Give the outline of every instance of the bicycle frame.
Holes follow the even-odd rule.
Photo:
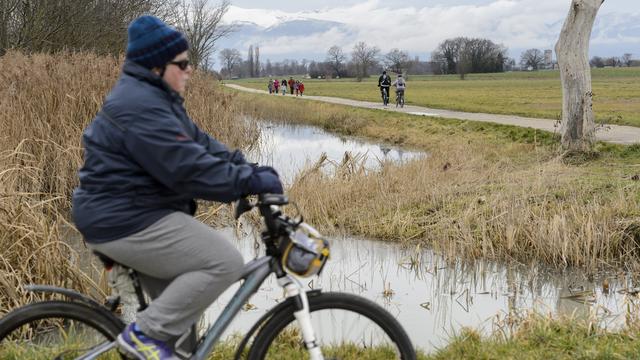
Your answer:
[[[200,341],[196,351],[190,358],[192,360],[205,360],[223,333],[242,307],[257,290],[269,275],[273,272],[272,261],[275,259],[270,256],[266,256],[251,261],[245,265],[241,279],[245,280],[212,326],[207,331]]]
[[[396,106],[401,103],[401,100],[404,101],[404,89],[402,90],[396,90]]]
[[[214,323],[199,340],[194,353],[187,359],[192,360],[205,360],[212,351],[220,338],[242,307],[257,290],[270,274],[279,272],[275,258],[268,255],[248,262],[244,267],[240,280],[245,280]],[[301,290],[300,285],[295,283],[289,276],[284,274],[278,280],[279,284],[287,291],[287,297],[300,296],[303,308],[295,314],[297,319],[301,324],[304,339],[307,344],[312,360],[323,359],[319,347],[315,346],[315,336],[308,319],[308,300],[305,292]],[[116,341],[106,344],[102,344],[75,360],[94,360],[99,355],[116,347]]]
[[[267,232],[263,233],[263,240],[267,246],[267,255],[251,261],[244,266],[242,275],[238,281],[245,280],[225,307],[213,325],[207,329],[203,337],[198,340],[198,344],[188,360],[205,360],[231,322],[251,296],[256,293],[260,286],[270,274],[275,273],[278,279],[278,284],[284,289],[287,298],[297,297],[297,306],[294,315],[300,325],[303,338],[306,347],[312,360],[322,360],[323,357],[312,328],[307,295],[300,282],[286,273],[278,262],[277,258],[269,255],[274,247],[272,238],[279,235],[274,214],[279,211],[274,211],[274,206],[289,203],[286,198],[279,195],[261,195],[261,199],[265,202],[259,206],[260,212],[264,219]],[[77,359],[86,360],[94,359],[100,354],[114,348],[117,345],[115,341],[110,344],[101,344]],[[236,218],[253,207],[246,201],[237,203],[236,211],[242,208],[241,212],[236,212]]]
[[[381,89],[382,94],[383,98],[383,103],[384,103],[388,102],[389,96],[389,87],[387,86],[382,86]]]

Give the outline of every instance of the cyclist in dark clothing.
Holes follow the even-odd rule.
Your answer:
[[[184,35],[153,16],[142,16],[129,24],[126,57],[121,76],[105,100],[101,110],[83,132],[84,163],[79,173],[80,182],[73,194],[73,219],[90,248],[140,273],[142,285],[153,300],[121,334],[117,341],[120,348],[135,359],[179,360],[172,346],[174,340],[194,324],[210,303],[242,274],[243,257],[225,235],[194,218],[196,199],[230,202],[249,194],[282,193],[282,185],[275,169],[249,164],[240,151],[232,151],[196,126],[183,107],[185,86],[193,71],[188,56],[188,43]]]
[[[383,71],[382,75],[379,77],[378,82],[378,86],[380,89],[384,105],[386,106],[388,102],[389,93],[389,89],[391,85],[391,78],[387,75],[386,71]]]

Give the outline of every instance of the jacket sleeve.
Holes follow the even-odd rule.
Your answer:
[[[191,124],[193,127],[195,136],[194,140],[198,143],[206,148],[208,153],[216,157],[222,158],[227,160],[237,165],[248,164],[243,154],[239,150],[231,151],[223,144],[213,138],[206,133],[201,130],[195,123],[191,122]]]
[[[210,153],[207,148],[187,135],[179,123],[174,114],[160,107],[153,107],[140,114],[128,128],[124,137],[124,145],[134,160],[146,171],[158,181],[177,193],[191,197],[224,202],[231,202],[246,194],[248,180],[254,170],[248,165],[238,165],[233,163],[227,158],[216,156]],[[217,153],[224,155],[224,151],[218,150]]]

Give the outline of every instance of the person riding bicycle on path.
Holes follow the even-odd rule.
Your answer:
[[[389,93],[389,89],[391,85],[391,80],[389,76],[387,75],[386,71],[383,71],[382,75],[379,77],[378,82],[378,86],[380,89],[383,100],[384,102],[385,98],[384,91],[386,91],[386,95],[388,99]]]
[[[402,73],[397,74],[397,79],[390,85],[395,87],[396,97],[398,97],[401,93],[403,96],[406,88],[406,82],[402,75]]]
[[[101,110],[83,132],[84,163],[79,172],[80,184],[73,192],[73,220],[91,249],[139,272],[142,286],[153,300],[117,338],[119,348],[139,359],[177,360],[172,344],[194,324],[209,305],[231,284],[239,279],[244,263],[241,254],[223,234],[195,219],[196,198],[224,202],[230,202],[249,194],[283,193],[282,184],[274,169],[249,164],[241,152],[232,151],[203,131],[190,119],[183,105],[183,95],[186,84],[193,71],[188,58],[188,43],[184,35],[153,16],[142,16],[132,21],[128,29],[128,42],[121,76],[106,98]]]

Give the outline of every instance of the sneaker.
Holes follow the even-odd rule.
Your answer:
[[[135,323],[130,323],[125,329],[117,338],[117,342],[120,349],[128,355],[140,360],[180,360],[166,343],[162,341],[150,338],[142,333]]]

